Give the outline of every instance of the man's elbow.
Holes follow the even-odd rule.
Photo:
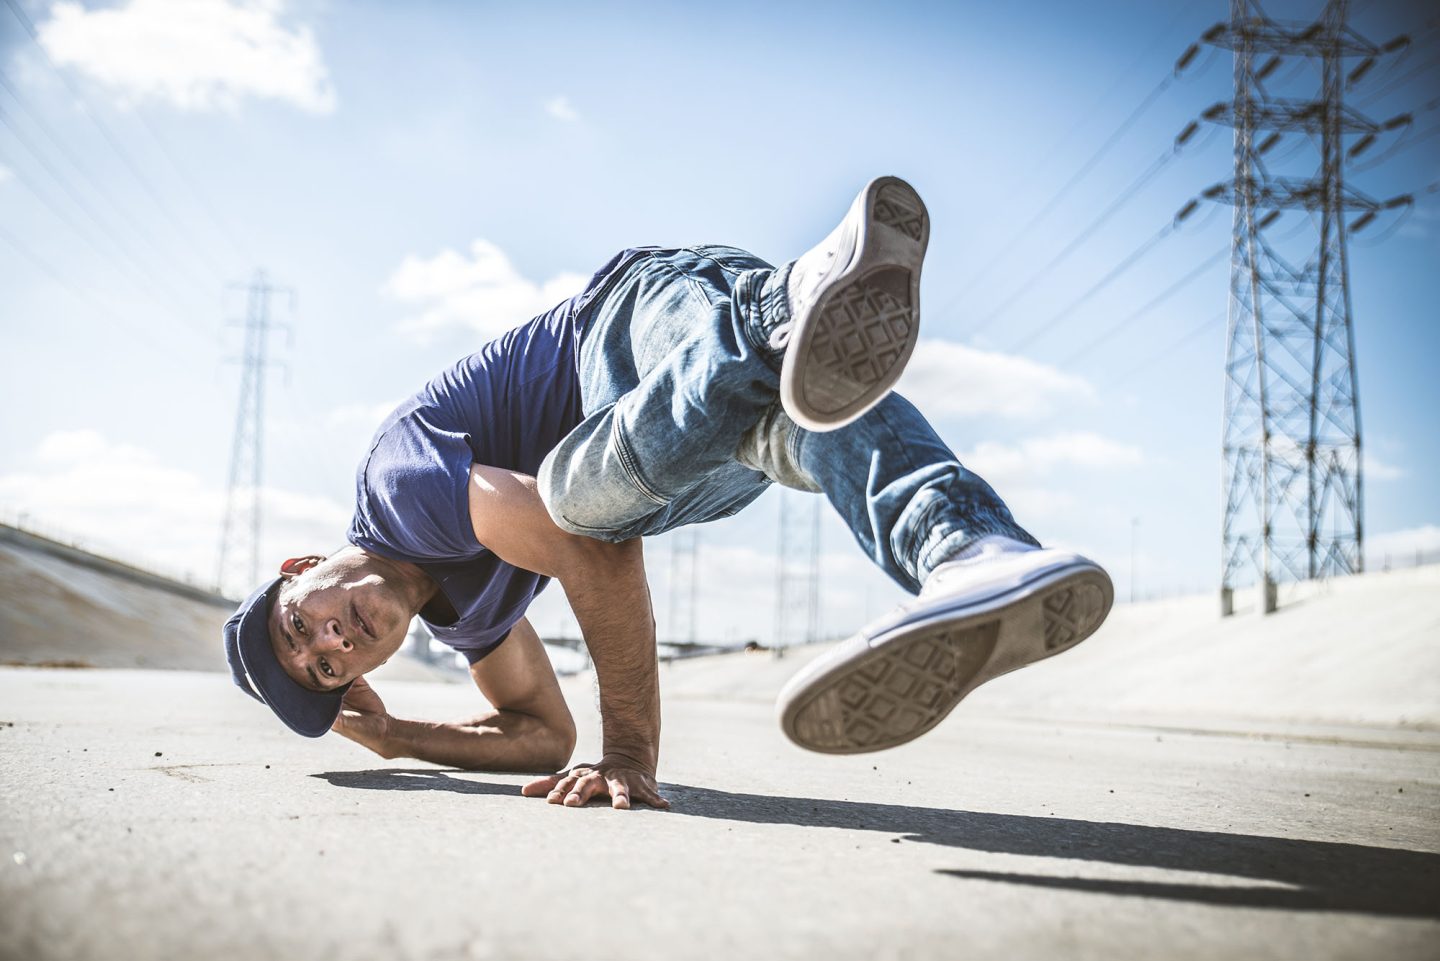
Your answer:
[[[574,752],[577,741],[577,733],[573,720],[567,717],[564,722],[554,722],[547,726],[546,736],[542,745],[541,766],[548,770],[561,770],[567,766]]]
[[[610,581],[618,572],[629,570],[643,572],[643,543],[641,537],[622,541],[606,541],[580,535],[567,535],[557,558],[557,575],[562,583],[581,581],[597,577]]]

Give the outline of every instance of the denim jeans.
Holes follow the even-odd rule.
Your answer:
[[[915,593],[933,568],[982,536],[997,534],[1036,544],[986,482],[962,466],[912,404],[893,393],[867,414],[839,430],[820,433],[800,429],[782,411],[778,397],[779,374],[790,316],[786,288],[789,266],[777,269],[745,251],[717,245],[679,249],[647,249],[619,269],[580,310],[581,338],[579,365],[584,420],[548,454],[539,471],[540,493],[557,524],[573,532],[614,542],[732,515],[756,499],[773,482],[824,493],[871,559],[900,584]]]

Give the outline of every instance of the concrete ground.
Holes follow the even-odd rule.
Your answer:
[[[1066,657],[994,683],[919,742],[879,755],[836,758],[804,754],[782,738],[767,699],[772,686],[809,656],[797,653],[784,664],[738,655],[669,667],[661,776],[671,812],[562,809],[518,796],[519,776],[466,773],[379,759],[335,735],[311,742],[290,735],[220,675],[174,671],[0,669],[0,958],[23,959],[700,958],[1440,958],[1440,734],[1433,727],[1226,719],[1186,713],[1017,712],[1011,703],[1027,675],[1051,686]],[[462,686],[390,681],[376,685],[395,714],[440,718],[474,711],[477,695]],[[582,729],[580,759],[599,742],[589,680],[565,682]]]

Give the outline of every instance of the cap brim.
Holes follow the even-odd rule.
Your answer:
[[[275,715],[293,731],[309,738],[320,737],[330,730],[340,712],[343,698],[350,685],[328,692],[318,692],[300,685],[287,674],[275,656],[269,632],[270,611],[283,578],[277,578],[256,590],[226,622],[224,629],[227,652],[236,683],[271,708]]]

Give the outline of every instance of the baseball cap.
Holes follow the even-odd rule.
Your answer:
[[[284,578],[278,577],[256,589],[225,623],[223,630],[227,658],[234,681],[243,691],[270,707],[274,714],[292,730],[306,737],[317,738],[328,732],[339,714],[344,695],[349,689],[349,683],[333,691],[319,692],[300,685],[287,674],[275,656],[270,640],[269,625],[270,613]]]

